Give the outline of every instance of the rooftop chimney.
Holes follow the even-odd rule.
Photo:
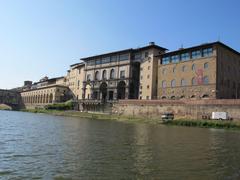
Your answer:
[[[149,42],[149,45],[155,45],[155,42]]]

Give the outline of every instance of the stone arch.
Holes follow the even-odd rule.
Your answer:
[[[49,97],[49,103],[53,103],[53,94],[51,93]]]
[[[174,100],[177,98],[175,96],[171,96],[171,99]]]
[[[94,78],[96,80],[100,80],[100,76],[99,78],[100,74],[98,70],[97,72],[96,70]]]
[[[37,103],[40,104],[41,98],[41,96],[39,94],[38,97]]]
[[[197,98],[195,97],[197,96],[193,95],[189,98]]]
[[[126,91],[125,93],[126,89],[126,83],[124,81],[120,81],[117,86],[117,99],[125,99],[125,97]]]
[[[44,93],[43,98],[43,99],[42,103],[45,104],[46,100],[45,102],[46,95]]]
[[[107,78],[107,71],[105,70],[103,70],[102,75],[102,80],[106,80]]]
[[[115,75],[115,73],[114,69],[111,69],[110,74],[110,79],[114,79]]]
[[[48,105],[49,101],[49,94],[47,94],[46,97],[46,102]]]
[[[166,96],[162,96],[161,99],[167,99],[167,97]]]
[[[104,81],[100,86],[99,90],[100,88],[100,95],[102,100],[105,101],[107,100],[107,85]]]
[[[44,103],[43,102],[43,95],[40,95],[40,104]]]
[[[208,94],[204,94],[203,93],[202,98],[207,98],[205,99],[209,98],[209,95]]]

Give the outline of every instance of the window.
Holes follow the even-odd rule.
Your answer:
[[[207,57],[212,55],[213,53],[213,49],[211,48],[206,48],[208,49],[203,49],[203,57]]]
[[[190,59],[189,53],[184,53],[182,54],[181,55],[181,59],[182,61],[186,61]]]
[[[162,82],[162,87],[165,88],[166,88],[167,84],[165,80],[163,81]]]
[[[119,61],[124,61],[129,59],[129,55],[127,54],[123,54],[119,56]]]
[[[141,59],[142,58],[142,54],[140,53],[138,53],[134,55],[134,59],[137,60]]]
[[[117,56],[111,56],[111,62],[117,62]]]
[[[182,79],[181,82],[181,86],[186,86],[187,84],[185,79]]]
[[[80,86],[80,81],[78,79],[78,86]]]
[[[142,99],[142,96],[140,96],[140,99]]]
[[[121,70],[123,71],[120,71],[120,78],[125,78],[125,70]]]
[[[176,80],[172,80],[171,83],[171,87],[175,87],[176,85]]]
[[[177,72],[176,71],[176,67],[173,68],[173,73]]]
[[[180,58],[179,59],[179,55],[175,55],[171,57],[172,64],[173,63],[175,63],[179,62]]]
[[[105,69],[102,74],[102,78],[103,80],[107,79],[107,73]]]
[[[201,51],[199,50],[195,51],[193,51],[192,54],[192,59],[196,59],[201,57],[202,55],[201,56]]]
[[[192,66],[192,71],[196,71],[196,65],[194,63]]]
[[[208,69],[208,63],[204,63],[204,69]]]
[[[99,71],[96,71],[95,74],[95,80],[100,80],[100,76],[99,78],[100,74]]]
[[[146,96],[147,101],[149,98],[149,96]]]
[[[149,52],[145,52],[145,58],[147,58],[149,56]]]
[[[162,73],[164,76],[167,72],[167,70],[165,69],[164,70],[163,68]]]
[[[197,81],[196,77],[193,77],[192,80],[192,85],[197,85]]]
[[[148,66],[148,70],[150,70],[150,66]]]
[[[87,80],[90,81],[91,79],[91,74],[88,74],[87,76]]]
[[[169,64],[170,62],[170,57],[163,57],[162,60],[162,64]]]
[[[140,76],[141,81],[143,78],[143,76]]]
[[[96,60],[96,65],[97,65],[101,64],[101,60],[99,59]]]
[[[115,75],[114,69],[111,69],[110,74],[110,79],[114,79]]]
[[[208,76],[205,76],[203,79],[203,84],[208,84],[209,83],[209,79]]]
[[[140,86],[140,89],[142,89],[142,86]]]
[[[149,85],[147,85],[147,89],[149,89]]]
[[[81,69],[79,69],[79,75],[81,73]]]
[[[187,68],[186,66],[182,66],[182,72],[186,72]]]
[[[106,58],[102,58],[102,64],[109,63],[110,63],[110,57],[104,57]]]
[[[150,77],[150,75],[147,75],[148,80]]]

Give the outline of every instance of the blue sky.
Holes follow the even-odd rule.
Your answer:
[[[67,70],[71,64],[77,63],[81,57],[89,56],[111,51],[129,48],[134,48],[146,45],[148,42],[153,41],[159,45],[167,48],[170,50],[175,50],[182,46],[187,47],[198,44],[220,40],[240,52],[240,0],[203,0],[199,1],[193,0],[98,0],[43,0],[39,1],[25,0],[0,0],[0,88],[4,89],[11,88],[22,85],[24,80],[31,80],[36,81],[46,75],[50,77],[61,76],[65,75]]]

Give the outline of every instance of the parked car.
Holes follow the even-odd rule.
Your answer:
[[[169,112],[165,112],[167,113],[162,114],[161,119],[164,121],[172,121],[174,118],[174,114]]]

